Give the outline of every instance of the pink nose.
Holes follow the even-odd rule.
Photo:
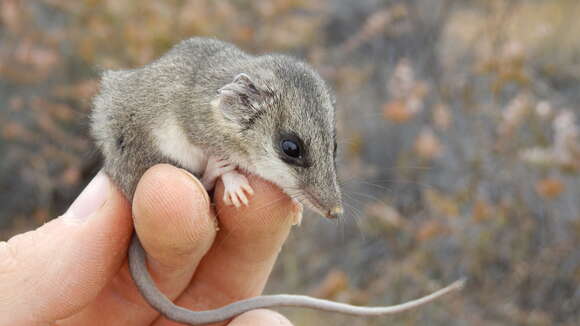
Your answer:
[[[326,217],[331,219],[335,219],[339,217],[339,216],[343,214],[343,209],[341,206],[337,206],[331,209],[326,213]]]

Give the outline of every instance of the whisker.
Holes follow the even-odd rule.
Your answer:
[[[395,189],[387,187],[388,186],[383,186],[375,183],[364,181],[360,180],[362,181],[356,181],[359,183],[371,186],[387,191],[391,192],[395,190]]]
[[[364,213],[353,205],[352,205],[347,202],[342,203],[350,210],[353,210],[355,214],[352,214],[353,219],[361,237],[364,240],[366,240],[366,235],[363,231],[363,223],[361,219]]]
[[[370,200],[374,202],[379,202],[387,204],[386,203],[386,202],[373,195],[359,192],[352,192],[348,195],[352,196],[357,195],[361,197],[363,197]],[[354,199],[353,197],[352,199]]]

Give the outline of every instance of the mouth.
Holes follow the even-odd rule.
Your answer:
[[[320,215],[330,219],[336,219],[343,214],[343,209],[340,205],[329,209],[324,207],[313,195],[306,191],[303,192],[304,196],[297,199],[304,205],[308,207],[313,210]]]

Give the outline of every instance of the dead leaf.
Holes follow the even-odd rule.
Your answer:
[[[455,199],[438,191],[434,189],[425,189],[425,197],[427,206],[437,215],[442,215],[448,217],[455,217],[459,216],[459,208],[457,203]]]
[[[442,147],[441,143],[437,137],[432,130],[428,127],[424,127],[417,139],[414,148],[416,153],[422,158],[426,159],[431,160],[440,156],[442,151]]]
[[[3,138],[11,140],[27,140],[31,139],[35,136],[21,124],[16,122],[8,122],[4,124],[2,130],[2,134]]]
[[[441,235],[446,233],[447,229],[440,221],[436,220],[429,220],[420,225],[417,234],[417,239],[420,241],[425,241]]]
[[[0,20],[5,27],[12,33],[17,34],[20,32],[23,22],[26,21],[23,16],[22,3],[21,1],[13,0],[3,0],[0,4]]]
[[[553,178],[546,178],[541,180],[536,184],[535,188],[537,193],[541,196],[546,199],[552,199],[556,197],[562,193],[565,189],[565,185],[559,179]]]
[[[435,124],[436,127],[441,130],[446,130],[451,126],[452,120],[451,114],[448,107],[441,103],[436,105],[433,111],[433,120]]]
[[[403,225],[404,221],[401,216],[399,212],[393,207],[384,203],[379,202],[375,202],[370,204],[365,207],[365,212],[367,216],[373,217],[380,222],[382,226],[389,228],[399,228]]]
[[[66,169],[62,173],[61,177],[62,183],[69,186],[73,186],[78,184],[81,178],[81,172],[79,168],[75,167],[70,167]]]
[[[342,271],[338,270],[331,270],[326,276],[324,280],[321,283],[312,293],[313,296],[319,298],[331,299],[336,297],[340,293],[348,288],[348,278],[346,274]]]
[[[415,116],[415,112],[408,107],[406,101],[397,100],[393,100],[393,101],[386,103],[383,108],[383,115],[385,119],[399,124],[407,123],[411,119]]]
[[[473,219],[478,222],[481,222],[490,218],[493,213],[493,206],[492,208],[486,201],[479,199],[475,201],[475,203],[473,207],[472,214]]]

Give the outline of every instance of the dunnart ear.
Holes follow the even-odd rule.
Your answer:
[[[262,110],[266,92],[258,88],[250,76],[244,73],[239,73],[231,83],[227,84],[218,90],[219,103],[219,107],[225,118],[233,122],[244,125],[253,119]]]
[[[223,96],[244,96],[244,95],[248,96],[254,94],[258,94],[258,91],[253,81],[248,75],[244,73],[239,73],[234,79],[231,83],[227,84],[218,90],[218,93]]]

